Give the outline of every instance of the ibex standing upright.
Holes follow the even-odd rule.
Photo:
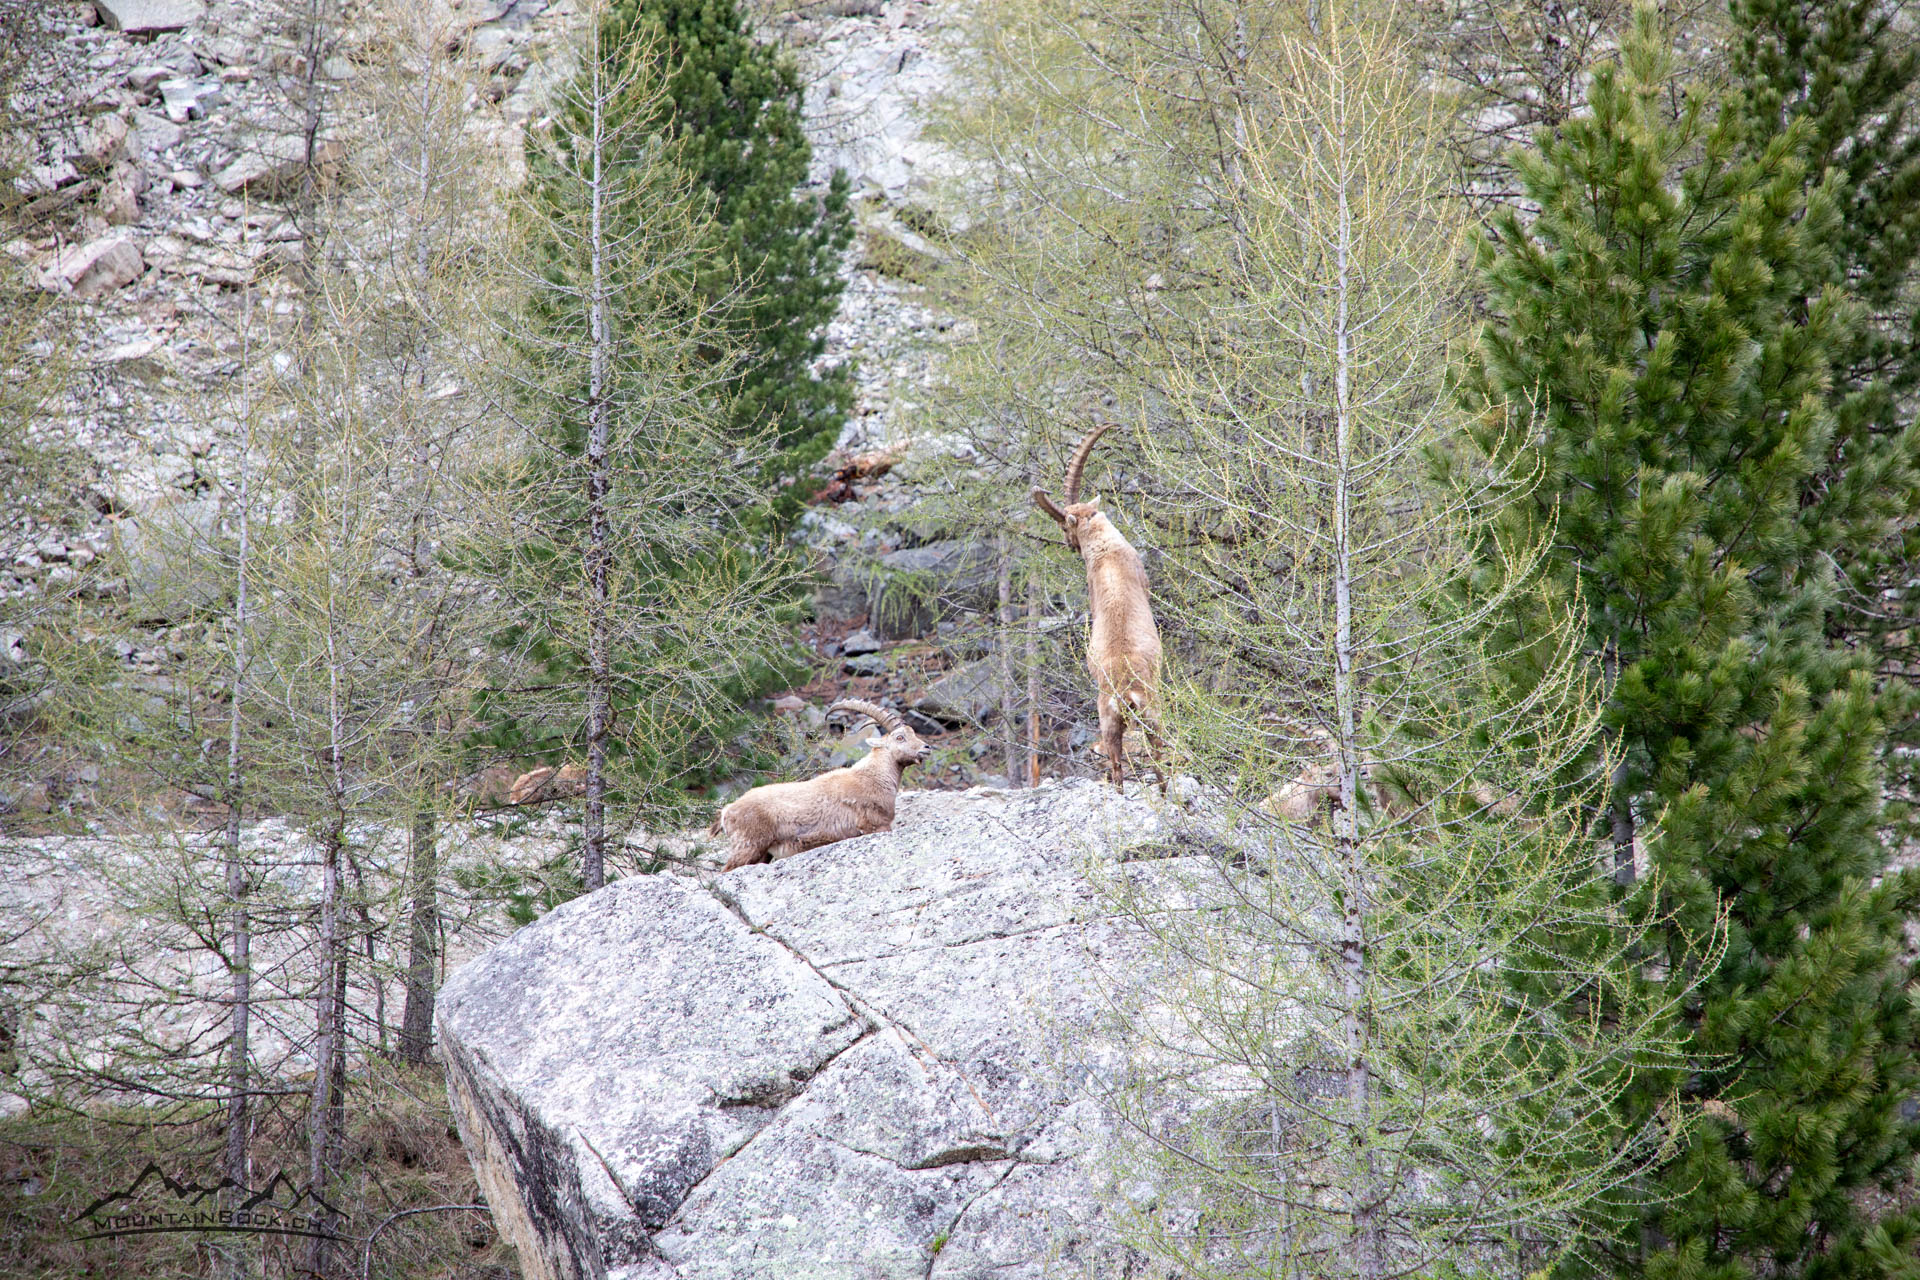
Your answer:
[[[1124,781],[1124,734],[1129,718],[1139,723],[1150,741],[1163,794],[1166,788],[1164,753],[1159,732],[1157,692],[1162,648],[1149,601],[1147,582],[1140,555],[1099,509],[1097,500],[1081,503],[1079,493],[1082,474],[1093,445],[1115,424],[1097,425],[1080,443],[1065,474],[1065,508],[1056,505],[1042,488],[1033,488],[1033,501],[1063,527],[1068,545],[1082,555],[1087,574],[1091,623],[1087,660],[1096,688],[1102,753],[1107,757],[1110,782],[1119,787]]]

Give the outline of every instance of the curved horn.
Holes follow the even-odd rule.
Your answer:
[[[828,714],[842,710],[855,712],[867,716],[876,722],[884,732],[891,732],[901,727],[904,723],[900,716],[889,708],[873,702],[859,699],[841,699],[831,704],[827,709]]]
[[[1114,428],[1116,424],[1109,422],[1094,427],[1083,439],[1072,458],[1066,473],[1065,485],[1066,503],[1072,505],[1078,502],[1082,475],[1088,457],[1095,443],[1108,431]]]
[[[1064,527],[1065,523],[1065,514],[1051,499],[1043,489],[1036,487],[1031,490],[1033,500],[1036,505]]]

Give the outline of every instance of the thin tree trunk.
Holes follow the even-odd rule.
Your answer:
[[[304,252],[294,257],[294,276],[302,296],[310,301],[314,296],[320,242],[317,214],[319,202],[318,163],[324,124],[322,85],[324,63],[333,45],[328,0],[307,0],[299,25],[300,61],[298,76],[301,115],[297,132],[301,142],[299,185],[291,212],[302,236]],[[313,309],[309,306],[302,308],[300,330],[303,336],[312,332]]]
[[[590,56],[594,59],[592,179],[590,189],[590,231],[591,281],[589,298],[591,335],[588,445],[587,449],[589,543],[587,551],[589,648],[585,841],[583,879],[588,892],[603,887],[605,859],[605,764],[611,700],[608,497],[610,485],[608,388],[611,340],[607,300],[604,231],[604,93],[598,81],[603,73],[597,40]]]
[[[1632,810],[1631,798],[1627,790],[1627,762],[1623,754],[1610,772],[1609,821],[1614,861],[1614,881],[1621,887],[1630,887],[1638,877],[1635,859],[1636,826]],[[1617,684],[1620,672],[1619,650],[1617,644],[1609,643],[1604,664],[1608,680],[1609,695]]]
[[[1615,766],[1610,775],[1611,798],[1610,803],[1610,828],[1614,851],[1614,880],[1620,887],[1630,887],[1638,877],[1635,858],[1636,826],[1631,807],[1631,799],[1626,792],[1627,766],[1624,759]]]
[[[410,891],[411,895],[408,961],[405,982],[405,1000],[398,1046],[401,1059],[415,1065],[425,1064],[430,1054],[436,985],[436,959],[439,929],[437,902],[437,825],[432,810],[423,807],[415,812],[410,833]]]
[[[324,843],[320,934],[321,976],[316,1005],[316,1034],[313,1084],[309,1110],[309,1186],[315,1194],[325,1196],[336,1156],[338,1110],[335,1097],[336,1057],[340,1055],[340,1005],[338,985],[340,934],[339,905],[339,848],[344,839],[344,815],[338,816]],[[327,1277],[331,1259],[327,1240],[316,1238],[308,1240],[308,1269],[314,1276]]]
[[[296,0],[297,5],[287,23],[295,38],[294,92],[298,94],[296,127],[289,131],[301,141],[297,185],[286,197],[286,212],[300,236],[299,251],[291,260],[291,275],[300,298],[294,324],[299,338],[290,348],[295,377],[306,376],[318,315],[317,267],[324,241],[317,166],[324,119],[321,85],[323,63],[332,43],[328,36],[331,16],[327,11],[328,0]],[[303,470],[311,470],[321,445],[313,424],[302,417],[294,424],[294,442]]]
[[[387,1055],[386,984],[381,978],[377,950],[378,929],[374,925],[364,873],[359,860],[348,853],[346,857],[347,866],[351,870],[355,889],[354,910],[359,922],[360,934],[367,965],[366,971],[372,980],[372,996],[374,1005],[375,1049],[383,1057]],[[342,983],[345,979],[345,958],[350,952],[343,947]],[[344,1021],[345,995],[343,986],[341,1010]]]
[[[417,1066],[427,1062],[431,1051],[435,1005],[439,930],[438,899],[437,814],[431,802],[417,799],[409,830],[409,933],[403,1012],[397,1047],[401,1060]],[[444,91],[431,59],[418,79],[415,154],[417,216],[413,267],[420,298],[431,297],[432,257],[428,237],[422,232],[438,175],[429,124],[440,117],[434,103]],[[424,583],[433,568],[425,525],[436,494],[432,436],[424,429],[419,435],[413,459],[416,472],[414,505],[409,532],[409,570],[416,583]],[[429,627],[421,646],[423,681],[415,712],[424,745],[452,726],[442,727],[437,710],[445,680],[432,675],[441,664],[437,658],[440,612],[450,607],[444,593],[437,599],[434,625]],[[430,323],[420,324],[414,390],[423,404],[428,394]]]
[[[321,978],[317,1000],[313,1087],[309,1115],[309,1186],[315,1195],[325,1196],[337,1158],[344,1118],[344,1047],[345,963],[340,906],[342,897],[340,868],[347,821],[347,794],[343,754],[344,733],[339,660],[329,619],[328,771],[333,815],[323,846],[320,936]],[[317,1278],[331,1275],[332,1253],[330,1241],[316,1237],[308,1240],[308,1270]]]
[[[372,991],[374,1003],[375,1051],[384,1059],[388,1054],[386,1008],[386,984],[381,976],[377,948],[377,931],[372,922],[370,911],[365,903],[361,902],[355,906],[362,924],[364,948],[368,973],[372,978]]]
[[[1234,103],[1231,132],[1233,143],[1226,167],[1230,196],[1226,204],[1233,230],[1235,275],[1244,282],[1248,274],[1249,236],[1245,215],[1248,203],[1245,197],[1245,156],[1249,146],[1245,79],[1250,43],[1245,9],[1240,8],[1235,11],[1230,77],[1231,91]]]
[[[251,1183],[249,1155],[252,1126],[250,1097],[251,930],[249,905],[250,879],[241,851],[240,834],[245,775],[241,740],[242,710],[246,698],[248,670],[251,479],[250,462],[253,444],[251,405],[243,402],[245,434],[238,464],[238,547],[235,580],[234,631],[224,803],[228,812],[222,838],[226,892],[230,911],[229,961],[231,968],[225,1147],[225,1170],[237,1189],[222,1193],[222,1208],[233,1210]],[[242,1280],[251,1272],[250,1251],[243,1237],[235,1236],[222,1246],[227,1275],[233,1280]],[[250,305],[242,321],[243,330],[250,330]]]
[[[337,1166],[344,1143],[344,1105],[347,1057],[345,1018],[347,1007],[350,950],[343,935],[335,949],[333,985],[334,1044],[329,1072],[327,1097],[330,1134],[330,1165]]]
[[[1336,457],[1334,483],[1335,706],[1340,773],[1340,805],[1333,824],[1344,891],[1341,949],[1344,1035],[1348,1057],[1346,1068],[1350,1132],[1355,1164],[1348,1200],[1357,1274],[1364,1280],[1377,1280],[1386,1270],[1378,1213],[1380,1207],[1371,1114],[1369,972],[1367,934],[1370,882],[1358,831],[1359,781],[1363,765],[1358,723],[1359,705],[1352,613],[1351,460],[1353,421],[1349,311],[1352,224],[1346,182],[1340,182],[1337,209],[1335,328]]]
[[[1030,578],[1028,584],[1025,656],[1027,668],[1027,787],[1038,787],[1041,778],[1040,731],[1040,683],[1038,637],[1040,598],[1038,581]]]
[[[1003,751],[1003,771],[1010,787],[1019,786],[1019,746],[1016,734],[1016,702],[1012,648],[1013,639],[1012,568],[1007,536],[1004,529],[996,533],[996,552],[998,561],[997,594],[999,633],[1000,699],[1000,720]]]

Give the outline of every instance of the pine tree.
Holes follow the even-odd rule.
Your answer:
[[[1839,210],[1833,241],[1835,275],[1862,303],[1854,323],[1836,344],[1833,379],[1827,393],[1837,426],[1810,514],[1825,526],[1816,536],[1833,553],[1841,573],[1842,610],[1830,623],[1836,634],[1873,647],[1883,663],[1883,704],[1890,730],[1885,760],[1890,791],[1902,801],[1890,814],[1911,837],[1920,782],[1911,748],[1920,745],[1920,706],[1910,678],[1920,654],[1913,641],[1920,600],[1908,587],[1920,564],[1920,432],[1914,427],[1920,378],[1920,166],[1920,125],[1910,109],[1920,76],[1920,54],[1895,26],[1900,6],[1881,0],[1845,0],[1809,6],[1801,0],[1734,0],[1730,6],[1740,38],[1730,47],[1730,76],[1745,89],[1744,106],[1753,146],[1798,126],[1810,184],[1833,174]]]
[[[1910,394],[1920,382],[1920,319],[1907,304],[1920,248],[1920,132],[1911,113],[1915,85],[1920,82],[1920,52],[1896,26],[1900,7],[1885,0],[1838,0],[1814,5],[1801,0],[1732,0],[1730,7],[1739,39],[1730,50],[1730,79],[1742,86],[1744,111],[1753,141],[1761,145],[1803,121],[1807,177],[1815,182],[1831,171],[1845,180],[1834,194],[1841,211],[1833,239],[1837,269],[1868,311],[1855,343],[1835,356],[1848,391],[1881,383],[1887,401]],[[1876,414],[1889,413],[1890,404],[1874,404]]]
[[[643,46],[624,65],[605,48],[614,27],[595,14],[586,66],[565,91],[549,138],[530,147],[531,179],[518,212],[529,242],[524,311],[512,337],[519,350],[515,411],[526,437],[510,448],[496,541],[466,553],[512,600],[518,617],[499,637],[535,678],[487,691],[481,710],[497,743],[515,753],[584,757],[585,818],[580,882],[591,891],[604,882],[612,814],[636,818],[688,803],[686,787],[728,751],[742,699],[768,679],[780,639],[774,602],[792,590],[789,561],[746,530],[767,507],[751,468],[765,456],[764,435],[744,440],[725,431],[728,385],[738,365],[737,350],[695,283],[696,266],[713,242],[713,226],[693,181],[643,122],[657,118],[665,94],[656,57]]]
[[[1920,1082],[1919,1038],[1901,932],[1920,895],[1914,876],[1888,874],[1880,836],[1879,706],[1868,662],[1827,638],[1837,599],[1816,480],[1829,465],[1837,427],[1825,394],[1857,306],[1835,282],[1836,182],[1807,180],[1799,126],[1758,139],[1738,98],[1712,105],[1694,91],[1676,116],[1660,102],[1667,52],[1651,10],[1643,5],[1619,66],[1597,69],[1583,114],[1518,161],[1535,218],[1500,217],[1485,252],[1488,320],[1467,384],[1486,411],[1476,436],[1483,449],[1518,436],[1541,478],[1517,509],[1526,533],[1552,532],[1556,578],[1589,608],[1586,650],[1605,678],[1621,753],[1610,812],[1599,816],[1623,884],[1652,868],[1643,888],[1696,933],[1724,903],[1729,941],[1719,962],[1693,952],[1677,930],[1650,961],[1658,971],[1705,980],[1689,1021],[1694,1062],[1685,1097],[1709,1118],[1648,1191],[1644,1220],[1621,1232],[1611,1257],[1622,1275],[1730,1278],[1750,1275],[1913,1276],[1920,1217],[1904,1212],[1873,1223],[1856,1193],[1905,1178],[1920,1132],[1898,1109]]]
[[[699,296],[722,310],[725,327],[747,356],[727,386],[733,431],[744,436],[770,432],[780,455],[772,474],[777,483],[797,476],[830,449],[852,403],[851,366],[817,368],[844,283],[837,272],[852,229],[846,176],[837,170],[819,197],[801,193],[812,160],[800,113],[802,86],[793,62],[752,37],[735,0],[621,0],[611,13],[608,46],[616,58],[650,57],[664,80],[664,94],[646,126],[674,139],[676,159],[709,194],[714,222],[711,245],[696,274]],[[798,511],[798,495],[781,505],[788,520]]]

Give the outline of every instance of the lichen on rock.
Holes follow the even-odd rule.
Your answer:
[[[1113,859],[1139,841],[1165,841],[1183,816],[1092,782],[1071,780],[1027,791],[902,794],[895,829],[727,875],[634,877],[562,906],[452,975],[442,994],[438,1027],[463,1136],[494,1210],[530,1278],[547,1278],[1040,1276],[1089,1262],[1103,1245],[1099,1105],[1074,1077],[1101,1022],[1102,992],[1146,969],[1142,940],[1110,910],[1085,873],[1088,858]],[[1125,863],[1126,874],[1163,874],[1170,862]]]

